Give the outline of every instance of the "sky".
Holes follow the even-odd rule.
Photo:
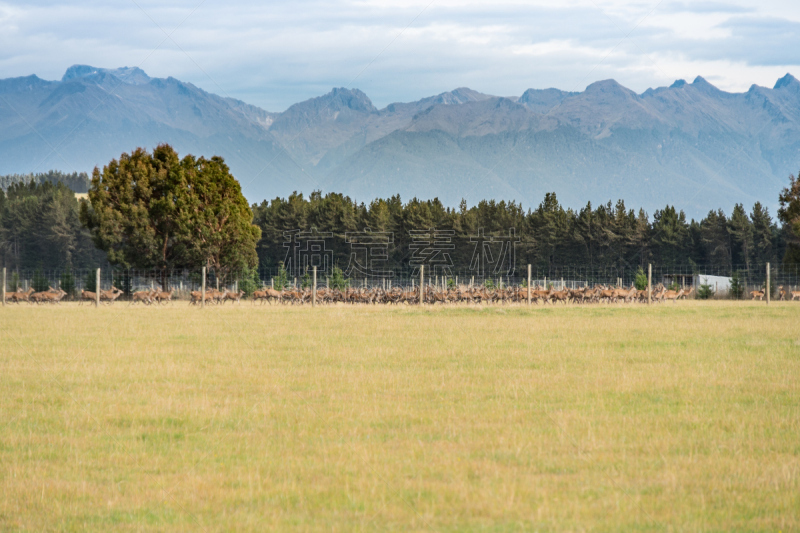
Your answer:
[[[213,93],[243,100],[271,111],[282,111],[294,103],[326,93],[333,87],[361,88],[379,108],[394,102],[412,101],[461,87],[501,96],[520,96],[527,88],[555,88],[578,92],[594,81],[612,78],[637,92],[700,75],[721,89],[740,92],[755,84],[770,87],[788,71],[800,78],[800,2],[783,0],[675,1],[574,0],[548,1],[494,0],[490,2],[443,0],[295,0],[288,2],[245,0],[193,0],[185,1],[117,0],[60,2],[43,0],[16,2],[0,0],[0,79],[35,74],[44,79],[60,79],[67,68],[76,63],[108,68],[139,66],[152,77],[175,77]]]

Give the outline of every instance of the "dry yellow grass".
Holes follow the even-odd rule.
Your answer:
[[[800,305],[682,302],[676,305],[545,308],[505,308],[257,307],[190,309],[183,302],[164,308],[114,306],[97,310],[70,304],[53,307],[5,307],[0,317],[0,530],[253,530],[363,531],[386,530],[452,531],[593,530],[799,530],[800,519]]]

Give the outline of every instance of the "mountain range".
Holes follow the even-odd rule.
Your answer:
[[[68,171],[88,171],[140,146],[151,149],[163,141],[172,144],[180,154],[223,156],[251,202],[315,190],[342,192],[360,201],[400,194],[403,199],[438,197],[445,205],[457,206],[463,197],[470,205],[481,199],[514,200],[535,208],[547,192],[555,192],[564,205],[574,207],[623,198],[629,207],[643,207],[650,212],[671,203],[697,218],[712,209],[760,201],[774,209],[779,191],[800,165],[800,82],[788,73],[770,89],[754,85],[744,94],[721,91],[701,77],[637,94],[611,79],[594,83],[581,92],[530,89],[518,97],[498,97],[463,88],[409,103],[394,103],[380,110],[358,89],[336,88],[326,95],[300,102],[277,114],[237,100],[215,95],[173,78],[151,78],[139,68],[106,69],[77,65],[69,68],[60,81],[46,81],[34,75],[0,80],[0,174],[38,172],[52,168]]]

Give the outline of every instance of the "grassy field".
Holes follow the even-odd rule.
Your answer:
[[[427,309],[375,307],[254,307],[194,309],[182,303],[166,308],[47,306],[5,307],[0,314],[0,530],[187,531],[253,530],[353,531],[704,530],[788,531],[800,529],[800,305],[689,301],[655,306],[513,307]]]

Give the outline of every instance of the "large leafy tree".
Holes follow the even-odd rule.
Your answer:
[[[94,168],[89,194],[90,203],[81,206],[81,220],[91,232],[96,245],[107,252],[110,264],[131,268],[149,269],[154,268],[167,269],[187,266],[185,248],[189,231],[178,213],[187,206],[189,186],[185,169],[174,150],[166,144],[156,148],[152,154],[141,148],[112,161],[101,170]]]
[[[187,156],[181,160],[170,145],[160,145],[150,154],[141,148],[110,162],[102,171],[94,169],[89,195],[90,204],[82,204],[81,220],[91,231],[95,244],[107,252],[109,261],[114,265],[146,269],[158,269],[165,273],[161,283],[166,287],[166,269],[195,268],[206,265],[214,269],[223,279],[231,270],[254,267],[257,263],[255,248],[261,231],[252,224],[252,214],[238,184],[221,158],[204,159]]]
[[[800,264],[800,174],[797,179],[795,176],[790,176],[790,185],[782,191],[779,197],[780,207],[778,211],[778,216],[780,220],[784,225],[786,234],[787,246],[784,262],[788,264]]]
[[[241,192],[240,184],[231,174],[222,158],[216,157],[209,159],[187,156],[182,163],[187,169],[189,188],[185,207],[177,211],[181,228],[185,228],[187,254],[192,265],[204,264],[215,272],[218,278],[224,281],[234,272],[242,272],[258,265],[256,246],[261,236],[261,229],[253,223],[253,213]]]

